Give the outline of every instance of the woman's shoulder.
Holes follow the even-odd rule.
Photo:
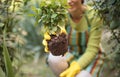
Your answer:
[[[92,7],[88,5],[86,5],[86,9],[87,8],[85,12],[85,15],[89,18],[90,18],[94,17],[95,13],[95,9]]]
[[[87,5],[87,9],[86,13],[85,13],[88,19],[91,24],[91,26],[92,26],[97,23],[101,21],[101,19],[98,15],[98,14],[97,10],[93,9],[95,8]]]

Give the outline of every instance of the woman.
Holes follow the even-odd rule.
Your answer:
[[[92,8],[88,6],[83,4],[84,2],[84,0],[68,0],[68,3],[70,7],[68,10],[69,12],[68,20],[69,18],[68,26],[67,24],[66,29],[69,35],[69,51],[63,56],[65,57],[59,56],[53,56],[51,53],[48,58],[48,63],[50,67],[56,75],[58,77],[80,77],[81,75],[81,71],[84,70],[88,72],[92,75],[92,77],[97,77],[99,72],[102,61],[101,57],[102,53],[100,50],[99,43],[100,43],[101,31],[100,26],[101,28],[102,23],[101,19],[95,16],[95,12],[96,13]],[[90,75],[88,73],[86,74]]]

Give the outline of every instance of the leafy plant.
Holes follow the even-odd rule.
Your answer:
[[[5,77],[5,73],[3,71],[1,67],[0,68],[0,77]]]
[[[119,12],[120,8],[120,5],[119,0],[97,0],[95,3],[95,8],[100,12],[98,12],[100,16],[104,19],[105,22],[103,22],[111,28],[109,29],[115,30],[113,29],[117,29],[120,25],[119,26],[120,22],[119,23],[120,19],[120,10]]]
[[[45,48],[46,53],[48,51],[52,51],[50,52],[54,55],[59,55],[63,54],[62,55],[67,51],[67,34],[65,28],[65,24],[67,20],[67,10],[68,6],[67,5],[67,1],[65,0],[43,0],[40,2],[40,6],[37,8],[33,8],[33,9],[35,12],[35,14],[33,14],[38,24],[40,24],[41,28],[41,34],[44,34],[44,38],[48,41],[43,40],[43,45],[47,46]],[[62,48],[63,48],[63,50],[59,50]],[[56,42],[54,41],[52,40],[56,40]],[[64,43],[63,41],[64,39]],[[66,46],[64,46],[65,44]],[[59,38],[61,39],[58,39]]]
[[[35,16],[37,23],[41,23],[43,24],[39,26],[41,26],[43,30],[41,31],[46,32],[50,32],[50,34],[54,34],[53,33],[58,31],[59,30],[59,26],[64,26],[66,22],[67,12],[67,10],[66,10],[68,6],[67,5],[66,0],[42,0],[40,3],[40,4],[39,8],[33,8],[33,9],[35,12],[34,16]]]
[[[15,31],[15,27],[18,22],[18,18],[17,20],[18,15],[18,11],[17,9],[19,8],[18,5],[21,1],[17,0],[0,0],[0,67],[1,67],[3,72],[4,72],[6,77],[14,77],[14,73],[12,65],[13,60],[15,51],[16,50],[15,45],[16,43],[15,38],[16,40],[15,33],[13,32],[13,28]]]
[[[3,43],[3,53],[4,59],[6,70],[6,76],[9,77],[15,77],[14,71],[13,70],[12,63],[10,59],[10,58],[7,47],[6,46],[5,38],[6,34],[5,29],[3,33],[4,33],[4,35],[3,40],[4,38]]]

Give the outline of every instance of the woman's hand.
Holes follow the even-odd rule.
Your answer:
[[[68,38],[67,33],[64,27],[60,27],[59,25],[60,31],[61,32],[55,33],[57,32],[53,32],[50,34],[49,32],[45,32],[44,34],[44,38],[42,42],[42,44],[46,47],[44,48],[45,52],[50,52],[48,51],[52,52],[52,54],[57,56],[58,55],[64,55],[65,52],[67,52]],[[61,50],[61,51],[60,52],[60,50]]]
[[[77,73],[78,74],[80,72],[80,68],[79,64],[75,61],[73,61],[70,65],[70,67],[62,73],[61,72],[60,77],[75,77]]]
[[[50,35],[46,32],[44,35],[44,39],[43,39],[42,43],[45,47],[45,52],[48,52],[48,45],[47,40],[50,40],[51,39]]]

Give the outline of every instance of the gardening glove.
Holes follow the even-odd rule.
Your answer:
[[[73,61],[70,65],[70,67],[62,73],[61,72],[60,77],[75,77],[76,74],[80,72],[80,68],[79,64],[75,61]]]
[[[63,34],[61,33],[67,34],[66,30],[65,29],[65,28],[59,26],[61,30],[60,33]]]
[[[50,34],[47,32],[45,33],[44,34],[44,38],[42,42],[42,43],[45,47],[45,52],[49,52],[47,40],[50,40],[51,38]],[[65,29],[65,28],[59,26],[61,30],[60,33],[60,34],[64,33],[67,34],[66,30]],[[53,35],[58,35],[55,33],[55,32],[51,34]]]
[[[48,45],[47,40],[50,40],[51,38],[49,34],[48,33],[47,31],[44,35],[44,39],[43,39],[42,43],[45,47],[45,52],[48,52]]]

